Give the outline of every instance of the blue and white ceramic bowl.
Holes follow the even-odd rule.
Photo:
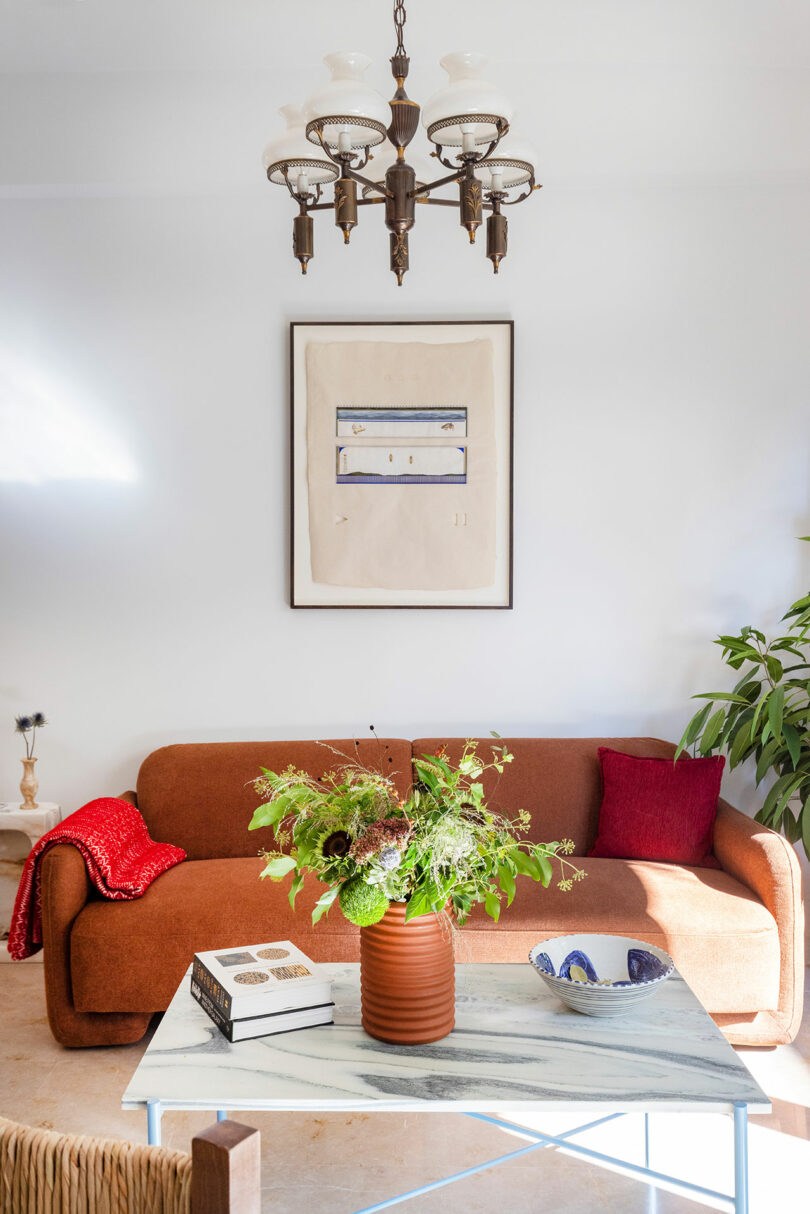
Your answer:
[[[530,963],[549,988],[571,1008],[589,1015],[609,1017],[622,1015],[650,996],[673,973],[674,965],[671,957],[663,950],[649,943],[621,936],[598,934],[579,934],[552,938],[537,944],[528,955]]]

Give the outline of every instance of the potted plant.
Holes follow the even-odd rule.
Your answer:
[[[769,772],[777,775],[755,819],[776,830],[781,830],[791,843],[802,842],[806,855],[810,858],[810,666],[810,593],[794,602],[781,620],[787,621],[783,634],[768,640],[762,631],[747,625],[736,635],[722,635],[714,642],[722,648],[724,661],[741,675],[731,691],[699,693],[695,698],[708,701],[691,719],[679,743],[676,757],[688,748],[702,755],[725,751],[731,769],[751,759],[756,765],[755,776],[757,787]]]
[[[368,1033],[385,1041],[415,1044],[440,1039],[454,1026],[454,927],[464,923],[475,903],[483,902],[486,913],[498,921],[503,903],[511,905],[520,875],[548,886],[555,855],[565,867],[559,883],[566,890],[585,873],[563,857],[573,850],[571,842],[536,843],[525,837],[530,815],[521,810],[512,821],[487,805],[482,778],[488,773],[501,773],[514,758],[505,746],[493,745],[489,762],[479,756],[475,742],[467,741],[455,767],[442,752],[413,761],[416,780],[407,798],[401,799],[392,779],[355,762],[345,763],[318,779],[291,767],[280,773],[264,769],[253,785],[265,801],[254,813],[249,829],[271,827],[277,849],[264,851],[266,866],[261,876],[278,882],[292,875],[289,899],[292,906],[309,872],[326,886],[312,913],[315,925],[336,901],[345,917],[361,929],[361,984],[363,1025]]]

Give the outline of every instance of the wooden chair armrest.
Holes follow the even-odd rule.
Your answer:
[[[260,1214],[261,1199],[260,1186],[260,1134],[258,1130],[230,1120],[223,1120],[203,1131],[192,1139],[192,1171],[191,1214]]]

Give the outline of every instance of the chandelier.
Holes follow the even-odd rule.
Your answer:
[[[371,59],[360,53],[334,53],[323,59],[333,77],[302,106],[283,106],[288,129],[265,149],[263,162],[269,181],[286,187],[299,208],[293,222],[293,251],[304,275],[314,252],[313,212],[333,209],[335,222],[348,245],[361,206],[384,205],[390,245],[390,266],[400,286],[409,267],[409,233],[415,222],[416,204],[458,208],[460,224],[468,232],[471,245],[486,213],[486,253],[496,274],[507,251],[507,219],[502,209],[528,198],[535,189],[535,152],[510,132],[513,108],[498,88],[483,79],[484,56],[471,53],[450,53],[439,62],[449,75],[449,83],[428,101],[421,118],[434,149],[431,153],[449,172],[435,180],[429,180],[434,170],[418,157],[405,160],[406,149],[419,128],[420,108],[404,91],[410,63],[404,47],[405,0],[394,0],[394,20],[398,46],[390,61],[397,88],[389,103],[362,79]],[[374,149],[389,141],[378,169],[369,167]],[[459,197],[434,197],[432,192],[456,184]],[[322,201],[322,187],[334,183],[332,202]]]

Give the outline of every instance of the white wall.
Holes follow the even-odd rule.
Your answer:
[[[711,636],[747,622],[771,623],[810,582],[810,552],[793,537],[810,532],[807,474],[810,282],[809,14],[806,5],[759,0],[668,0],[664,3],[510,0],[494,10],[482,0],[408,5],[409,93],[422,102],[439,83],[438,55],[468,40],[491,51],[491,75],[510,90],[542,154],[543,192],[510,214],[510,253],[497,279],[447,211],[420,209],[406,285],[398,291],[387,268],[387,235],[376,212],[365,212],[348,251],[325,215],[307,280],[290,256],[291,202],[263,180],[258,156],[277,126],[273,110],[322,78],[319,57],[350,39],[374,56],[373,83],[389,95],[390,16],[384,4],[272,3],[256,0],[163,0],[154,3],[0,1],[0,385],[9,436],[2,447],[3,650],[0,683],[0,798],[15,795],[21,743],[10,731],[14,712],[42,708],[52,719],[40,742],[41,795],[71,807],[132,785],[142,756],[169,741],[363,734],[372,721],[380,733],[655,734],[676,738],[692,710],[689,694],[727,680]],[[514,318],[516,326],[515,609],[511,612],[291,611],[287,605],[287,324],[290,319]],[[20,482],[22,429],[53,475]],[[727,785],[749,811],[757,804],[748,780]],[[102,475],[64,479],[65,465]]]

